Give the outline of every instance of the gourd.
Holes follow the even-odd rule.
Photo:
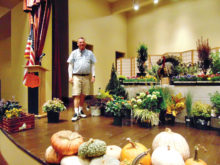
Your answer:
[[[154,139],[152,145],[153,150],[160,146],[171,146],[169,147],[173,148],[181,154],[184,160],[188,159],[190,155],[190,153],[189,146],[187,142],[183,136],[177,133],[172,132],[171,129],[167,128],[166,128],[164,132],[159,133]]]
[[[153,153],[152,156],[152,164],[155,165],[184,165],[184,161],[182,157],[179,152],[178,152],[174,149],[169,146],[161,146],[157,148],[156,148]]]
[[[106,152],[107,145],[106,144],[104,141],[97,139],[93,139],[91,138],[90,140],[81,144],[79,148],[78,155],[82,157],[83,158],[89,157],[87,158],[94,157],[98,157],[104,155]]]
[[[108,145],[106,150],[106,154],[105,155],[113,157],[119,160],[120,159],[121,149],[122,151],[121,147],[114,145]]]
[[[59,164],[62,157],[62,156],[57,153],[53,148],[54,147],[50,146],[46,149],[45,155],[45,159],[47,163],[52,163]]]
[[[97,158],[92,159],[89,165],[120,165],[120,161],[119,160],[115,158],[110,156],[105,155]]]
[[[77,153],[78,151],[79,146],[83,143],[83,137],[79,134],[77,132],[73,132],[68,130],[62,130],[52,135],[51,140],[51,144],[55,150],[57,152],[62,155],[73,155]]]
[[[89,165],[89,160],[85,159],[81,159],[80,157],[76,156],[67,156],[65,157],[61,160],[60,165]]]
[[[129,138],[127,138],[127,139],[129,143],[125,145],[122,149],[120,159],[121,161],[125,161],[132,162],[140,153],[144,153],[143,152],[148,150],[144,145],[140,143],[134,142]],[[147,155],[143,157],[140,161],[140,164],[145,165],[151,165],[151,158],[149,152]]]
[[[200,159],[198,159],[198,152],[201,147],[204,151],[206,151],[205,147],[202,147],[202,146],[198,144],[198,145],[195,146],[195,151],[194,158],[187,159],[185,163],[185,165],[207,165],[207,163]]]

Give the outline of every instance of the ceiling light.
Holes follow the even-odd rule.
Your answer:
[[[154,4],[158,4],[159,0],[154,0]]]
[[[134,10],[139,10],[139,5],[138,0],[133,0],[133,6]]]
[[[138,4],[134,4],[134,10],[139,10],[139,5]]]

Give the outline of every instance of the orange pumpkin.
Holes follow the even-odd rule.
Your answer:
[[[185,163],[185,165],[207,165],[207,163],[200,159],[198,159],[198,152],[199,148],[202,148],[206,151],[207,150],[203,147],[201,147],[199,144],[195,146],[195,151],[194,158],[187,159]]]
[[[45,155],[45,159],[47,163],[50,163],[59,164],[62,158],[62,156],[55,151],[52,146],[49,146],[46,150]]]
[[[132,140],[128,138],[129,143],[125,145],[122,149],[120,159],[122,161],[126,161],[126,160],[130,162],[131,162],[140,154],[148,150],[143,144],[131,141]],[[149,152],[147,155],[143,157],[140,161],[140,164],[145,165],[151,165],[151,158]]]
[[[77,132],[73,132],[68,130],[62,130],[52,135],[51,140],[51,144],[55,150],[57,152],[62,155],[73,155],[77,153],[78,151],[79,146],[83,143],[83,137],[79,134]]]

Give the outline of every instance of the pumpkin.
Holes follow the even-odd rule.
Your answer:
[[[90,140],[81,144],[79,148],[78,155],[82,157],[82,158],[91,157],[98,157],[104,155],[106,152],[106,147],[107,147],[105,142],[101,140],[97,139],[93,139],[91,138]]]
[[[154,139],[152,145],[153,150],[160,146],[171,146],[169,147],[173,148],[181,154],[184,160],[188,159],[190,155],[190,151],[189,146],[187,142],[183,136],[177,133],[172,132],[171,129],[167,128],[166,128],[164,132],[159,133]]]
[[[105,155],[97,158],[92,159],[89,165],[120,165],[120,161],[119,160],[115,158],[110,156]]]
[[[148,150],[144,145],[140,143],[134,142],[129,138],[127,138],[127,139],[129,143],[125,145],[122,149],[121,153],[120,158],[121,161],[125,161],[125,160],[129,162],[132,162],[139,154],[144,152]],[[143,157],[140,161],[140,164],[145,165],[151,165],[151,160],[149,152],[147,155]]]
[[[51,139],[51,143],[56,152],[57,152],[62,155],[73,155],[77,153],[78,151],[79,146],[83,143],[83,137],[79,134],[77,132],[73,132],[68,130],[62,130],[52,135]]]
[[[203,147],[201,147],[199,144],[195,146],[195,151],[194,158],[187,159],[185,163],[185,165],[207,165],[207,163],[200,159],[198,159],[198,152],[200,148],[202,148],[206,151],[207,150]]]
[[[168,146],[161,146],[154,150],[153,154],[152,155],[152,164],[155,165],[184,165],[184,161],[182,157],[179,152],[172,148]]]
[[[122,151],[121,147],[114,145],[109,145],[108,147],[107,145],[106,154],[104,154],[115,158],[119,160],[120,159],[121,149]]]
[[[89,165],[89,160],[80,158],[81,157],[75,156],[67,156],[65,157],[61,160],[60,165]]]
[[[47,163],[50,163],[59,164],[62,157],[61,155],[60,155],[54,150],[52,146],[49,146],[46,150],[45,155],[45,159]]]

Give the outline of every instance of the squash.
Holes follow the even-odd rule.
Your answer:
[[[184,160],[188,159],[190,155],[190,151],[189,146],[187,142],[183,136],[177,133],[172,132],[171,129],[167,128],[166,128],[164,132],[159,133],[154,139],[152,145],[153,150],[160,146],[171,146],[169,147],[173,148],[181,154]]]
[[[55,150],[57,152],[62,155],[73,155],[77,153],[78,151],[79,146],[83,143],[83,137],[79,134],[77,132],[73,132],[69,130],[62,130],[52,135],[51,140],[51,144]]]
[[[122,149],[120,157],[121,162],[122,161],[126,161],[131,162],[141,153],[143,153],[143,152],[148,150],[144,145],[140,143],[134,142],[129,138],[127,138],[127,139],[129,143],[125,145]],[[151,158],[149,152],[147,155],[143,157],[140,161],[140,164],[145,165],[151,165]]]
[[[61,160],[60,165],[89,165],[89,160],[85,159],[81,159],[80,157],[76,156],[67,156],[65,157]]]
[[[161,146],[154,150],[154,151],[152,155],[152,164],[155,165],[184,165],[184,161],[182,157],[179,152],[178,152],[174,149],[168,146]]]
[[[60,155],[54,150],[52,146],[49,146],[46,150],[45,155],[45,159],[47,163],[50,163],[59,164],[62,157],[61,155]]]
[[[106,144],[104,141],[97,139],[93,139],[91,138],[90,140],[81,144],[79,148],[78,155],[82,157],[82,158],[86,158],[97,157],[104,155],[106,152],[107,145]]]
[[[206,150],[204,147],[200,147],[202,146],[198,144],[198,145],[195,146],[195,151],[194,158],[187,159],[185,163],[185,165],[207,165],[207,163],[200,159],[198,159],[198,152],[200,148],[202,148],[205,152]]]
[[[115,158],[110,156],[105,155],[97,158],[92,159],[89,165],[120,165],[120,161],[119,160]]]
[[[105,155],[113,157],[119,160],[120,159],[121,149],[122,151],[121,147],[114,145],[109,145],[108,147],[107,145],[106,154]]]

